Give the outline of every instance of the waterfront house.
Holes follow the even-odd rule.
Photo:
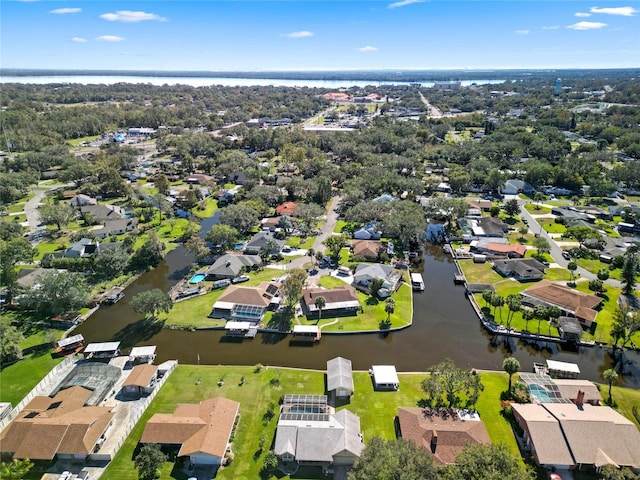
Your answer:
[[[557,284],[547,280],[543,280],[521,292],[522,300],[523,305],[534,307],[539,304],[549,306],[556,306],[567,316],[572,316],[578,319],[583,326],[590,327],[595,320],[598,313],[595,309],[602,303],[603,299],[597,296],[577,291],[563,285]]]
[[[207,281],[208,280],[233,279],[245,271],[262,267],[263,263],[261,257],[258,255],[239,255],[225,254],[217,259],[215,263],[205,271]]]
[[[361,257],[368,261],[377,261],[382,253],[387,250],[386,245],[380,242],[371,240],[355,240],[351,242],[351,252],[354,257]]]
[[[179,445],[178,457],[188,457],[191,465],[220,465],[226,452],[230,450],[231,436],[240,405],[238,402],[221,397],[216,397],[202,401],[198,404],[178,404],[173,414],[156,413],[150,418],[145,426],[140,443],[153,443],[175,447]]]
[[[142,365],[137,365],[132,369],[122,385],[122,390],[125,395],[141,396],[150,394],[153,390],[157,377],[157,366],[149,364],[140,364]]]
[[[391,266],[377,263],[373,264],[366,264],[362,263],[357,266],[354,275],[353,286],[361,290],[368,292],[372,279],[379,279],[383,280],[382,290],[377,293],[382,297],[388,296],[398,288],[402,277],[401,273],[397,271]]]
[[[511,277],[521,282],[526,281],[536,281],[542,279],[546,268],[544,264],[533,258],[523,258],[519,259],[509,259],[495,260],[493,264],[493,268],[504,277]]]
[[[508,225],[501,220],[495,217],[483,217],[475,219],[467,219],[467,224],[471,227],[474,237],[504,237],[508,230]]]
[[[586,403],[579,404],[569,403],[543,403],[539,404],[512,404],[513,410],[516,421],[524,431],[524,442],[538,464],[546,468],[554,468],[558,470],[592,468],[599,468],[609,464],[621,467],[640,468],[640,433],[633,423],[608,406],[596,406]]]
[[[100,253],[101,249],[101,244],[98,242],[88,238],[83,238],[69,246],[60,256],[66,258],[87,258]]]
[[[17,459],[43,460],[50,461],[54,458],[76,460],[83,460],[91,453],[98,450],[104,441],[115,414],[110,407],[87,405],[94,390],[78,385],[61,389],[51,396],[35,396],[9,425],[0,434],[0,451]]]
[[[272,255],[277,255],[282,249],[286,241],[276,238],[272,232],[268,231],[260,231],[253,236],[245,246],[245,253],[252,255],[257,255],[263,252]]]
[[[329,406],[325,395],[285,395],[279,416],[276,433],[274,451],[283,465],[320,466],[327,472],[339,467],[347,470],[362,453],[365,447],[360,427],[360,420],[358,416],[346,409],[336,412]]]
[[[572,378],[560,378],[556,379],[552,378],[546,373],[537,373],[521,372],[519,380],[526,385],[530,395],[531,403],[541,404],[542,403],[573,403],[577,405],[588,403],[595,406],[600,405],[601,401],[601,396],[597,386],[593,383],[587,380]]]
[[[223,318],[228,320],[257,322],[261,321],[267,311],[270,307],[277,308],[280,302],[279,293],[279,284],[264,282],[257,287],[246,287],[234,285],[229,286],[213,305],[213,310],[209,317],[218,318]]]
[[[330,289],[318,288],[309,288],[303,289],[300,303],[304,313],[307,317],[356,315],[361,308],[357,294],[352,287],[348,285],[334,287]],[[320,311],[316,305],[315,302],[318,297],[323,297],[325,300],[325,305]]]
[[[398,407],[398,417],[399,433],[401,437],[411,441],[430,452],[438,465],[454,464],[456,457],[464,448],[477,444],[489,445],[491,442],[487,430],[477,413],[450,409],[407,407]]]
[[[336,398],[349,398],[354,392],[354,384],[352,370],[352,364],[351,360],[341,357],[336,357],[327,361],[327,391]]]
[[[507,239],[495,238],[482,238],[478,240],[470,242],[470,251],[473,253],[491,255],[499,257],[520,258],[524,257],[526,253],[526,246],[518,243],[514,244],[510,244]]]

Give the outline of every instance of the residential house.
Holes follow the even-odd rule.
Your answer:
[[[475,253],[513,258],[517,257],[522,259],[526,253],[526,246],[519,244],[509,244],[507,239],[496,239],[497,241],[486,239],[482,239],[470,243],[470,252]]]
[[[360,420],[358,416],[346,409],[336,412],[327,404],[327,397],[323,395],[285,395],[278,422],[275,440],[274,452],[283,463],[323,467],[326,472],[336,467],[348,468],[359,458],[365,447],[360,427]]]
[[[273,232],[274,231],[280,226],[280,217],[266,217],[261,220],[261,225],[263,229],[267,229]]]
[[[120,235],[125,233],[130,232],[136,229],[138,225],[138,218],[126,218],[124,219],[114,220],[110,220],[105,222],[104,226],[93,231],[97,236],[104,239],[105,238],[112,235]]]
[[[216,397],[202,401],[198,404],[178,404],[173,414],[156,413],[150,418],[145,426],[140,442],[144,444],[149,443],[172,446],[180,446],[177,457],[188,457],[191,465],[220,465],[226,452],[230,450],[231,436],[240,405],[238,402],[221,397]]]
[[[595,309],[604,300],[600,297],[575,290],[563,285],[557,284],[547,280],[543,280],[521,292],[522,304],[533,307],[537,305],[556,306],[567,316],[573,316],[579,320],[581,324],[589,328],[595,320],[598,313]]]
[[[620,467],[640,468],[640,433],[633,423],[608,406],[594,406],[587,403],[579,405],[571,403],[544,403],[540,404],[513,404],[512,408],[517,422],[524,431],[524,442],[538,464],[546,468],[554,468],[558,470],[573,469],[581,469],[585,467],[598,468],[611,464]]]
[[[97,205],[97,200],[90,196],[83,194],[79,194],[71,199],[70,204],[71,206],[78,207],[89,205]]]
[[[21,269],[17,274],[17,283],[23,287],[30,289],[39,283],[41,277],[50,273],[56,272],[56,269],[48,269],[37,267],[39,268],[31,268]]]
[[[354,392],[354,384],[352,372],[352,362],[348,359],[341,357],[336,357],[327,361],[327,391],[335,397],[338,398],[349,398]]]
[[[469,202],[470,206],[470,208],[473,208],[478,209],[484,212],[488,212],[493,206],[493,202],[488,200],[482,199],[475,199]]]
[[[542,279],[546,268],[544,264],[533,258],[520,258],[516,259],[495,260],[492,267],[499,273],[505,277],[512,277],[519,281],[536,281]]]
[[[521,193],[528,194],[535,193],[535,188],[528,183],[522,180],[514,179],[510,179],[505,182],[502,187],[502,191],[501,191],[503,195],[516,195]]]
[[[282,249],[286,241],[276,238],[272,232],[268,231],[260,231],[253,236],[245,246],[245,253],[252,255],[257,255],[263,252],[272,255],[277,255]]]
[[[386,245],[381,243],[381,242],[369,240],[355,240],[351,242],[351,252],[354,257],[361,257],[368,261],[375,261],[379,260],[380,254],[387,250]]]
[[[258,255],[241,255],[225,254],[217,259],[213,265],[205,272],[207,281],[208,280],[233,279],[245,271],[257,268],[262,267],[263,263],[261,257]]]
[[[97,223],[104,223],[110,220],[118,220],[126,218],[126,213],[124,209],[118,206],[98,204],[97,205],[89,204],[80,206],[79,209],[81,215],[85,220],[89,219]]]
[[[125,380],[122,385],[122,390],[125,395],[141,396],[150,394],[154,389],[157,378],[157,366],[149,364],[143,364],[134,366],[133,368]]]
[[[235,285],[229,286],[213,305],[213,310],[210,316],[214,318],[222,318],[234,321],[248,321],[257,323],[262,320],[267,311],[271,307],[275,308],[280,304],[279,291],[279,285],[274,283],[264,282],[257,287],[246,287]]]
[[[504,237],[509,228],[508,225],[498,218],[496,217],[483,217],[476,219],[468,219],[467,224],[471,229],[475,237]]]
[[[402,275],[391,266],[377,263],[373,264],[366,264],[362,263],[357,266],[354,275],[354,280],[352,285],[357,288],[368,292],[372,279],[379,279],[383,280],[382,290],[377,293],[384,298],[394,292],[399,286]]]
[[[202,184],[211,182],[215,181],[214,177],[209,175],[194,173],[196,174],[191,174],[186,180],[187,183],[192,184]]]
[[[35,396],[9,425],[0,434],[0,452],[14,455],[16,459],[44,460],[51,461],[56,457],[60,459],[83,460],[91,453],[98,450],[105,439],[115,414],[110,407],[85,405],[93,393],[91,389],[80,386],[71,386],[56,393],[52,396]]]
[[[331,316],[356,315],[361,308],[357,295],[353,288],[348,285],[334,287],[330,289],[316,288],[307,288],[302,290],[301,306],[305,315],[310,317]],[[315,301],[320,296],[325,299],[325,305],[321,310],[316,306]]]
[[[574,378],[570,379],[553,379],[548,374],[521,372],[519,381],[526,385],[530,395],[531,403],[541,404],[542,403],[572,403],[578,405],[586,403],[597,406],[601,404],[601,396],[597,386],[593,383],[587,380],[578,379]]]
[[[487,430],[478,415],[459,411],[448,412],[444,414],[438,409],[411,407],[398,407],[398,423],[401,437],[412,441],[417,445],[424,448],[432,454],[436,463],[441,465],[454,464],[457,456],[464,448],[477,444],[489,445],[491,442]]]
[[[82,238],[82,239],[69,246],[62,254],[61,256],[67,258],[87,258],[92,256],[101,252],[101,247],[100,242],[95,241],[92,239],[86,238]]]
[[[290,216],[294,215],[296,210],[300,203],[294,202],[284,202],[276,207],[275,212],[277,216],[286,215]]]
[[[352,238],[359,240],[379,240],[382,236],[382,232],[378,228],[377,222],[369,222],[355,231]]]
[[[374,202],[387,204],[389,203],[397,200],[397,198],[392,195],[388,193],[385,193],[371,200]]]
[[[239,171],[241,172],[234,172],[229,175],[227,179],[228,183],[232,183],[235,185],[244,185],[245,182],[247,178],[246,174],[247,173]]]

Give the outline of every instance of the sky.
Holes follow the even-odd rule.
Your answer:
[[[520,0],[485,1],[475,0],[322,1],[302,0],[274,1],[213,0],[97,1],[38,1],[0,0],[0,68],[201,71],[342,70],[399,69],[618,68],[640,67],[640,1]]]

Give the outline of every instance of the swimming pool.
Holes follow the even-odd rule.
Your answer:
[[[236,243],[234,246],[234,250],[242,250],[244,247],[244,243]]]
[[[189,283],[194,284],[196,284],[202,282],[205,278],[205,274],[195,274],[189,281]]]

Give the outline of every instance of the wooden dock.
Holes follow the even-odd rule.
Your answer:
[[[462,274],[455,274],[454,277],[454,283],[457,285],[464,285],[466,281],[465,276]]]

